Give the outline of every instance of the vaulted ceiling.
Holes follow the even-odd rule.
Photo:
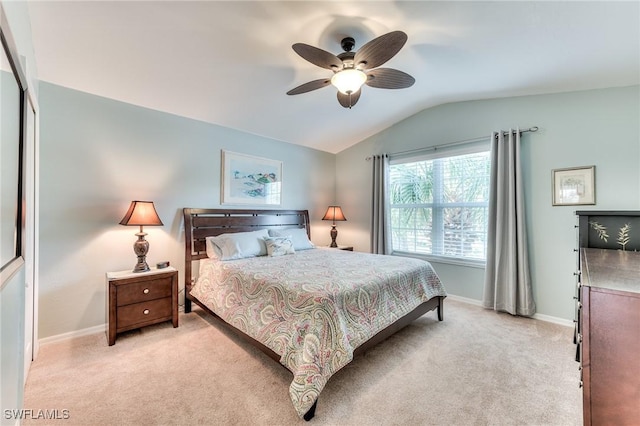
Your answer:
[[[424,109],[447,102],[580,90],[640,84],[640,1],[485,2],[481,1],[120,1],[29,1],[38,76],[41,80],[85,92],[329,152],[336,153]],[[364,86],[358,104],[350,110],[339,106],[333,86],[289,97],[285,92],[308,81],[332,76],[330,71],[311,64],[292,51],[291,44],[302,42],[338,54],[342,37],[354,36],[357,49],[371,39],[394,30],[402,30],[409,36],[406,46],[384,66],[405,71],[417,80],[413,87],[392,91]]]

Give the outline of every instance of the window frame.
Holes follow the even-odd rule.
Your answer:
[[[390,155],[389,163],[389,167],[400,164],[412,163],[459,156],[483,152],[490,152],[490,137],[480,140],[464,143],[460,143],[452,144],[448,146],[444,145],[395,155]],[[437,263],[441,263],[485,269],[486,264],[486,259],[478,259],[466,258],[436,254],[427,254],[393,249],[393,237],[390,235],[391,247],[391,255],[396,255],[406,257],[412,257],[426,260]],[[390,214],[392,206],[390,197],[387,197],[386,206],[389,212],[388,217],[388,228],[391,233],[392,225],[392,215]],[[444,207],[443,203],[433,201],[431,204],[432,211],[436,216],[436,209],[442,211]],[[389,178],[386,190],[388,195],[390,192],[391,178]],[[459,203],[446,204],[446,207],[452,207]],[[465,207],[473,203],[462,203]],[[489,200],[487,197],[487,209]],[[488,161],[491,162],[491,156]]]

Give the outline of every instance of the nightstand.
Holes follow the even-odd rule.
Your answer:
[[[336,249],[348,251],[353,251],[354,247],[352,246],[343,246],[339,245]]]
[[[107,327],[107,337],[109,346],[114,345],[118,333],[166,321],[171,320],[174,327],[178,327],[178,272],[173,266],[161,269],[154,268],[147,272],[134,273],[130,271],[110,272],[106,273]]]

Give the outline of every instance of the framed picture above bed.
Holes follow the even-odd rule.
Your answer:
[[[261,205],[281,205],[283,176],[282,171],[282,161],[275,160],[222,150],[221,155],[221,204]]]

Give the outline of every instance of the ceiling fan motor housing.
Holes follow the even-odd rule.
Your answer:
[[[342,49],[346,52],[348,52],[352,51],[355,46],[355,42],[354,38],[350,37],[346,37],[341,40],[341,45]]]

